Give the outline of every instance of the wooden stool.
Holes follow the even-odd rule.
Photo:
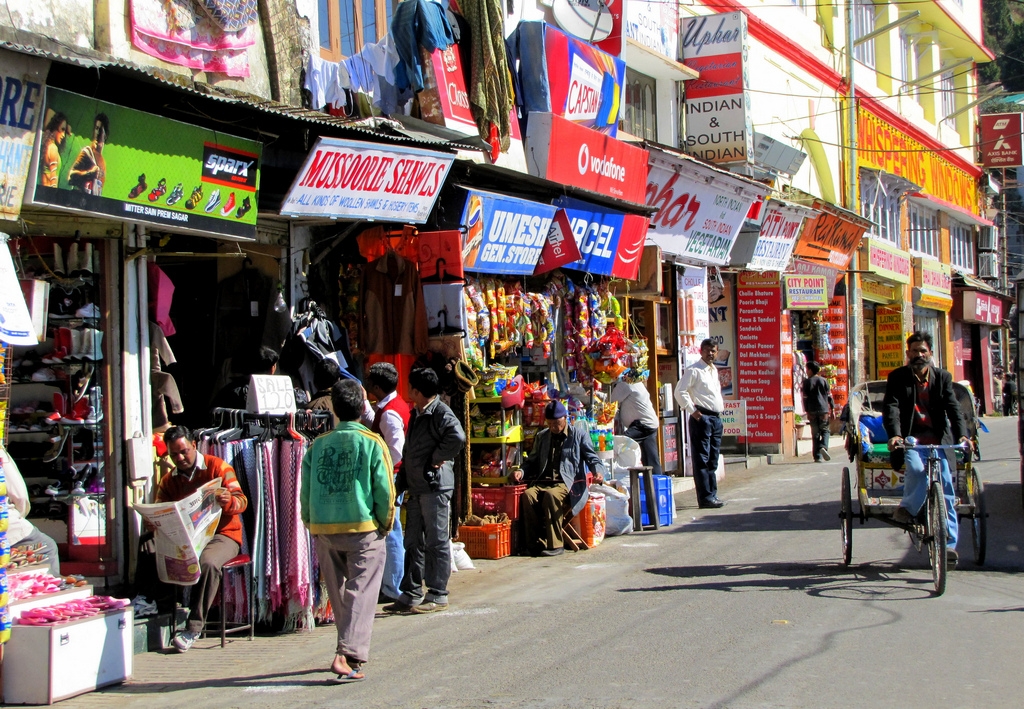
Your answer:
[[[241,554],[227,561],[222,568],[222,579],[216,604],[219,610],[220,620],[220,636],[222,649],[226,646],[226,636],[247,631],[249,640],[253,640],[254,630],[254,614],[253,599],[254,601],[252,562],[250,556]],[[224,600],[228,574],[243,572],[247,615],[247,623],[227,622]],[[204,625],[203,634],[204,638],[208,635],[206,626]]]
[[[660,528],[660,521],[653,477],[653,468],[649,466],[629,467],[630,483],[630,493],[631,507],[633,514],[633,531],[642,531],[646,528],[642,523],[642,518],[640,498],[640,477],[642,473],[646,506],[650,524],[646,526],[655,530]]]

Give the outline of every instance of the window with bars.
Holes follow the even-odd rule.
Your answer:
[[[322,58],[331,61],[338,61],[356,54],[362,50],[365,45],[375,43],[386,35],[392,14],[392,0],[318,0],[318,13],[320,53]]]
[[[910,246],[911,250],[934,257],[939,257],[939,242],[938,211],[912,203],[910,203],[908,211]]]
[[[900,193],[895,189],[886,189],[877,172],[870,170],[860,170],[860,201],[861,215],[874,222],[868,234],[900,246]]]
[[[962,270],[974,273],[974,236],[973,227],[951,219],[950,224],[951,258],[952,265]]]
[[[952,126],[955,126],[955,119],[951,116],[956,110],[956,93],[954,73],[952,71],[941,74],[940,83],[941,113],[942,119]]]
[[[627,68],[625,92],[625,108],[620,128],[631,135],[651,141],[657,141],[657,124],[656,79]]]
[[[860,38],[875,30],[876,14],[875,4],[870,0],[856,0],[853,10],[854,22],[854,36]],[[875,67],[875,38],[854,46],[854,57],[865,65],[871,67]]]

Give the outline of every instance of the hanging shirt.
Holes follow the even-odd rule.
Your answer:
[[[362,331],[362,350],[369,354],[404,354],[413,355],[426,352],[428,343],[427,321],[420,281],[415,265],[393,252],[367,265],[363,272],[363,291],[364,321]]]

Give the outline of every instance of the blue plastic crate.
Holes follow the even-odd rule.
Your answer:
[[[664,475],[654,475],[654,485],[657,498],[658,515],[660,525],[665,526],[671,525],[674,520],[674,501],[671,477]],[[646,499],[643,475],[640,475],[641,524],[645,526],[651,524],[646,508]]]

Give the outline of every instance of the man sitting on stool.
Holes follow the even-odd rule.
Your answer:
[[[204,549],[199,559],[201,575],[197,584],[192,589],[187,629],[175,637],[173,642],[179,653],[188,651],[202,632],[206,617],[219,590],[223,565],[239,554],[242,537],[242,521],[240,516],[247,508],[247,501],[232,467],[223,460],[214,456],[200,454],[195,447],[192,433],[185,427],[173,426],[164,433],[164,441],[176,469],[162,479],[156,491],[155,502],[169,502],[183,499],[214,479],[220,478],[221,486],[215,496],[222,510],[216,533]]]
[[[546,428],[537,434],[532,451],[524,463],[523,469],[514,471],[513,476],[516,481],[524,480],[529,486],[520,499],[527,548],[532,555],[554,556],[564,552],[563,527],[567,514],[577,515],[586,503],[589,493],[586,478],[587,465],[595,472],[594,482],[603,482],[604,466],[593,449],[589,432],[581,425],[568,426],[566,406],[557,401],[551,401],[545,409]]]

